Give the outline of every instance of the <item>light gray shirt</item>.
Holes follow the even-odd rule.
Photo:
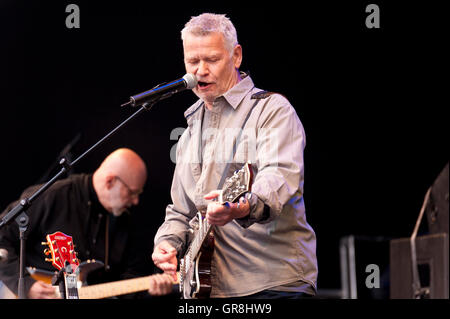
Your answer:
[[[202,127],[205,109],[200,99],[185,112],[188,127],[178,141],[176,157],[177,161],[171,189],[172,204],[167,205],[165,220],[155,236],[155,245],[166,239],[177,249],[179,257],[189,244],[188,224],[198,211],[205,211],[208,203],[203,199],[204,195],[217,188],[227,163],[232,155],[233,144],[242,130],[232,162],[229,166],[227,176],[242,167],[247,161],[251,161],[255,174],[251,192],[259,201],[253,205],[249,216],[241,220],[235,220],[223,226],[214,226],[215,248],[211,265],[212,297],[229,297],[249,295],[265,289],[280,289],[292,290],[307,285],[306,292],[315,292],[317,277],[316,242],[315,233],[306,220],[303,193],[304,170],[303,163],[303,152],[305,145],[305,134],[301,123],[294,109],[286,98],[278,94],[273,94],[261,99],[252,99],[253,94],[262,91],[255,87],[250,77],[245,76],[241,81],[214,102],[213,109],[206,114],[207,124]]]

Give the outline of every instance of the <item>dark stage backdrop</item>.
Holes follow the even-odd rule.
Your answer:
[[[341,1],[281,2],[211,1],[200,3],[185,1],[183,5],[167,1],[125,1],[121,4],[104,1],[21,1],[3,0],[0,4],[0,128],[1,208],[16,199],[25,187],[51,177],[56,171],[46,175],[47,170],[55,164],[62,149],[78,136],[79,140],[72,149],[73,157],[80,154],[132,113],[132,109],[119,107],[132,95],[151,88],[159,83],[176,79],[185,75],[180,31],[191,16],[205,12],[226,13],[235,24],[244,55],[242,70],[249,70],[257,87],[285,94],[294,106],[305,128],[307,139],[305,155],[305,197],[308,221],[318,234],[319,288],[336,288],[340,286],[338,242],[342,236],[352,234],[368,236],[399,237],[410,236],[426,191],[448,160],[446,136],[443,95],[449,84],[442,79],[445,60],[442,9],[428,2],[393,1],[375,1],[380,7],[380,29],[367,29],[365,22],[367,1]],[[76,166],[72,172],[92,172],[106,155],[118,147],[131,147],[144,158],[149,168],[149,179],[139,207],[135,211],[139,227],[147,231],[143,240],[144,251],[150,256],[153,237],[164,217],[165,207],[170,200],[170,188],[174,165],[170,159],[170,150],[176,142],[169,137],[174,128],[186,126],[183,111],[197,99],[192,92],[183,92],[159,103],[136,119]],[[80,9],[80,28],[66,28],[66,5],[76,3]],[[367,259],[378,263],[374,252],[366,251]]]

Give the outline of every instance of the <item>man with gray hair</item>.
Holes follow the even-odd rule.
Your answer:
[[[190,243],[189,224],[199,210],[213,227],[214,241],[214,251],[211,262],[211,297],[280,298],[298,298],[315,295],[317,278],[316,241],[315,233],[306,220],[303,193],[304,170],[303,157],[305,138],[303,127],[293,107],[282,95],[257,89],[249,75],[239,71],[242,60],[242,48],[237,39],[237,33],[231,21],[224,15],[206,13],[192,18],[181,32],[182,36],[186,71],[196,76],[199,84],[192,90],[200,99],[185,112],[188,128],[181,137],[177,146],[177,159],[171,191],[172,203],[167,206],[165,220],[155,236],[155,247],[152,257],[155,264],[165,272],[175,276],[179,259],[183,255]],[[254,172],[252,190],[240,198],[238,203],[220,203],[213,200],[218,198],[224,175],[229,176],[250,159]],[[237,131],[238,136],[226,136]]]

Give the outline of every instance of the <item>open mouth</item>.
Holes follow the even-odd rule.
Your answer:
[[[212,83],[205,82],[201,81],[200,82],[199,80],[198,85],[200,89],[204,89],[210,86]]]

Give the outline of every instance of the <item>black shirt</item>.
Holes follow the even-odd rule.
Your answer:
[[[26,234],[26,265],[40,269],[54,271],[55,269],[50,262],[46,262],[42,242],[46,242],[46,235],[59,231],[72,236],[79,261],[94,260],[104,261],[108,269],[104,271],[96,271],[95,275],[89,276],[89,284],[135,277],[150,274],[151,264],[147,258],[151,253],[143,252],[136,246],[137,241],[132,238],[135,232],[131,231],[131,216],[126,213],[117,218],[105,210],[98,200],[92,184],[92,175],[78,174],[56,182],[36,200],[26,212],[29,217],[29,225]],[[0,265],[0,279],[12,291],[17,294],[18,286],[20,239],[17,223],[13,222],[0,229],[0,247],[8,250],[8,261]],[[28,197],[36,191],[40,185],[36,185],[26,189],[20,198]],[[109,223],[108,261],[105,261],[106,233],[106,222]],[[27,292],[35,280],[28,275],[25,279],[25,288]],[[10,204],[1,215],[5,214],[19,202],[17,201]]]

